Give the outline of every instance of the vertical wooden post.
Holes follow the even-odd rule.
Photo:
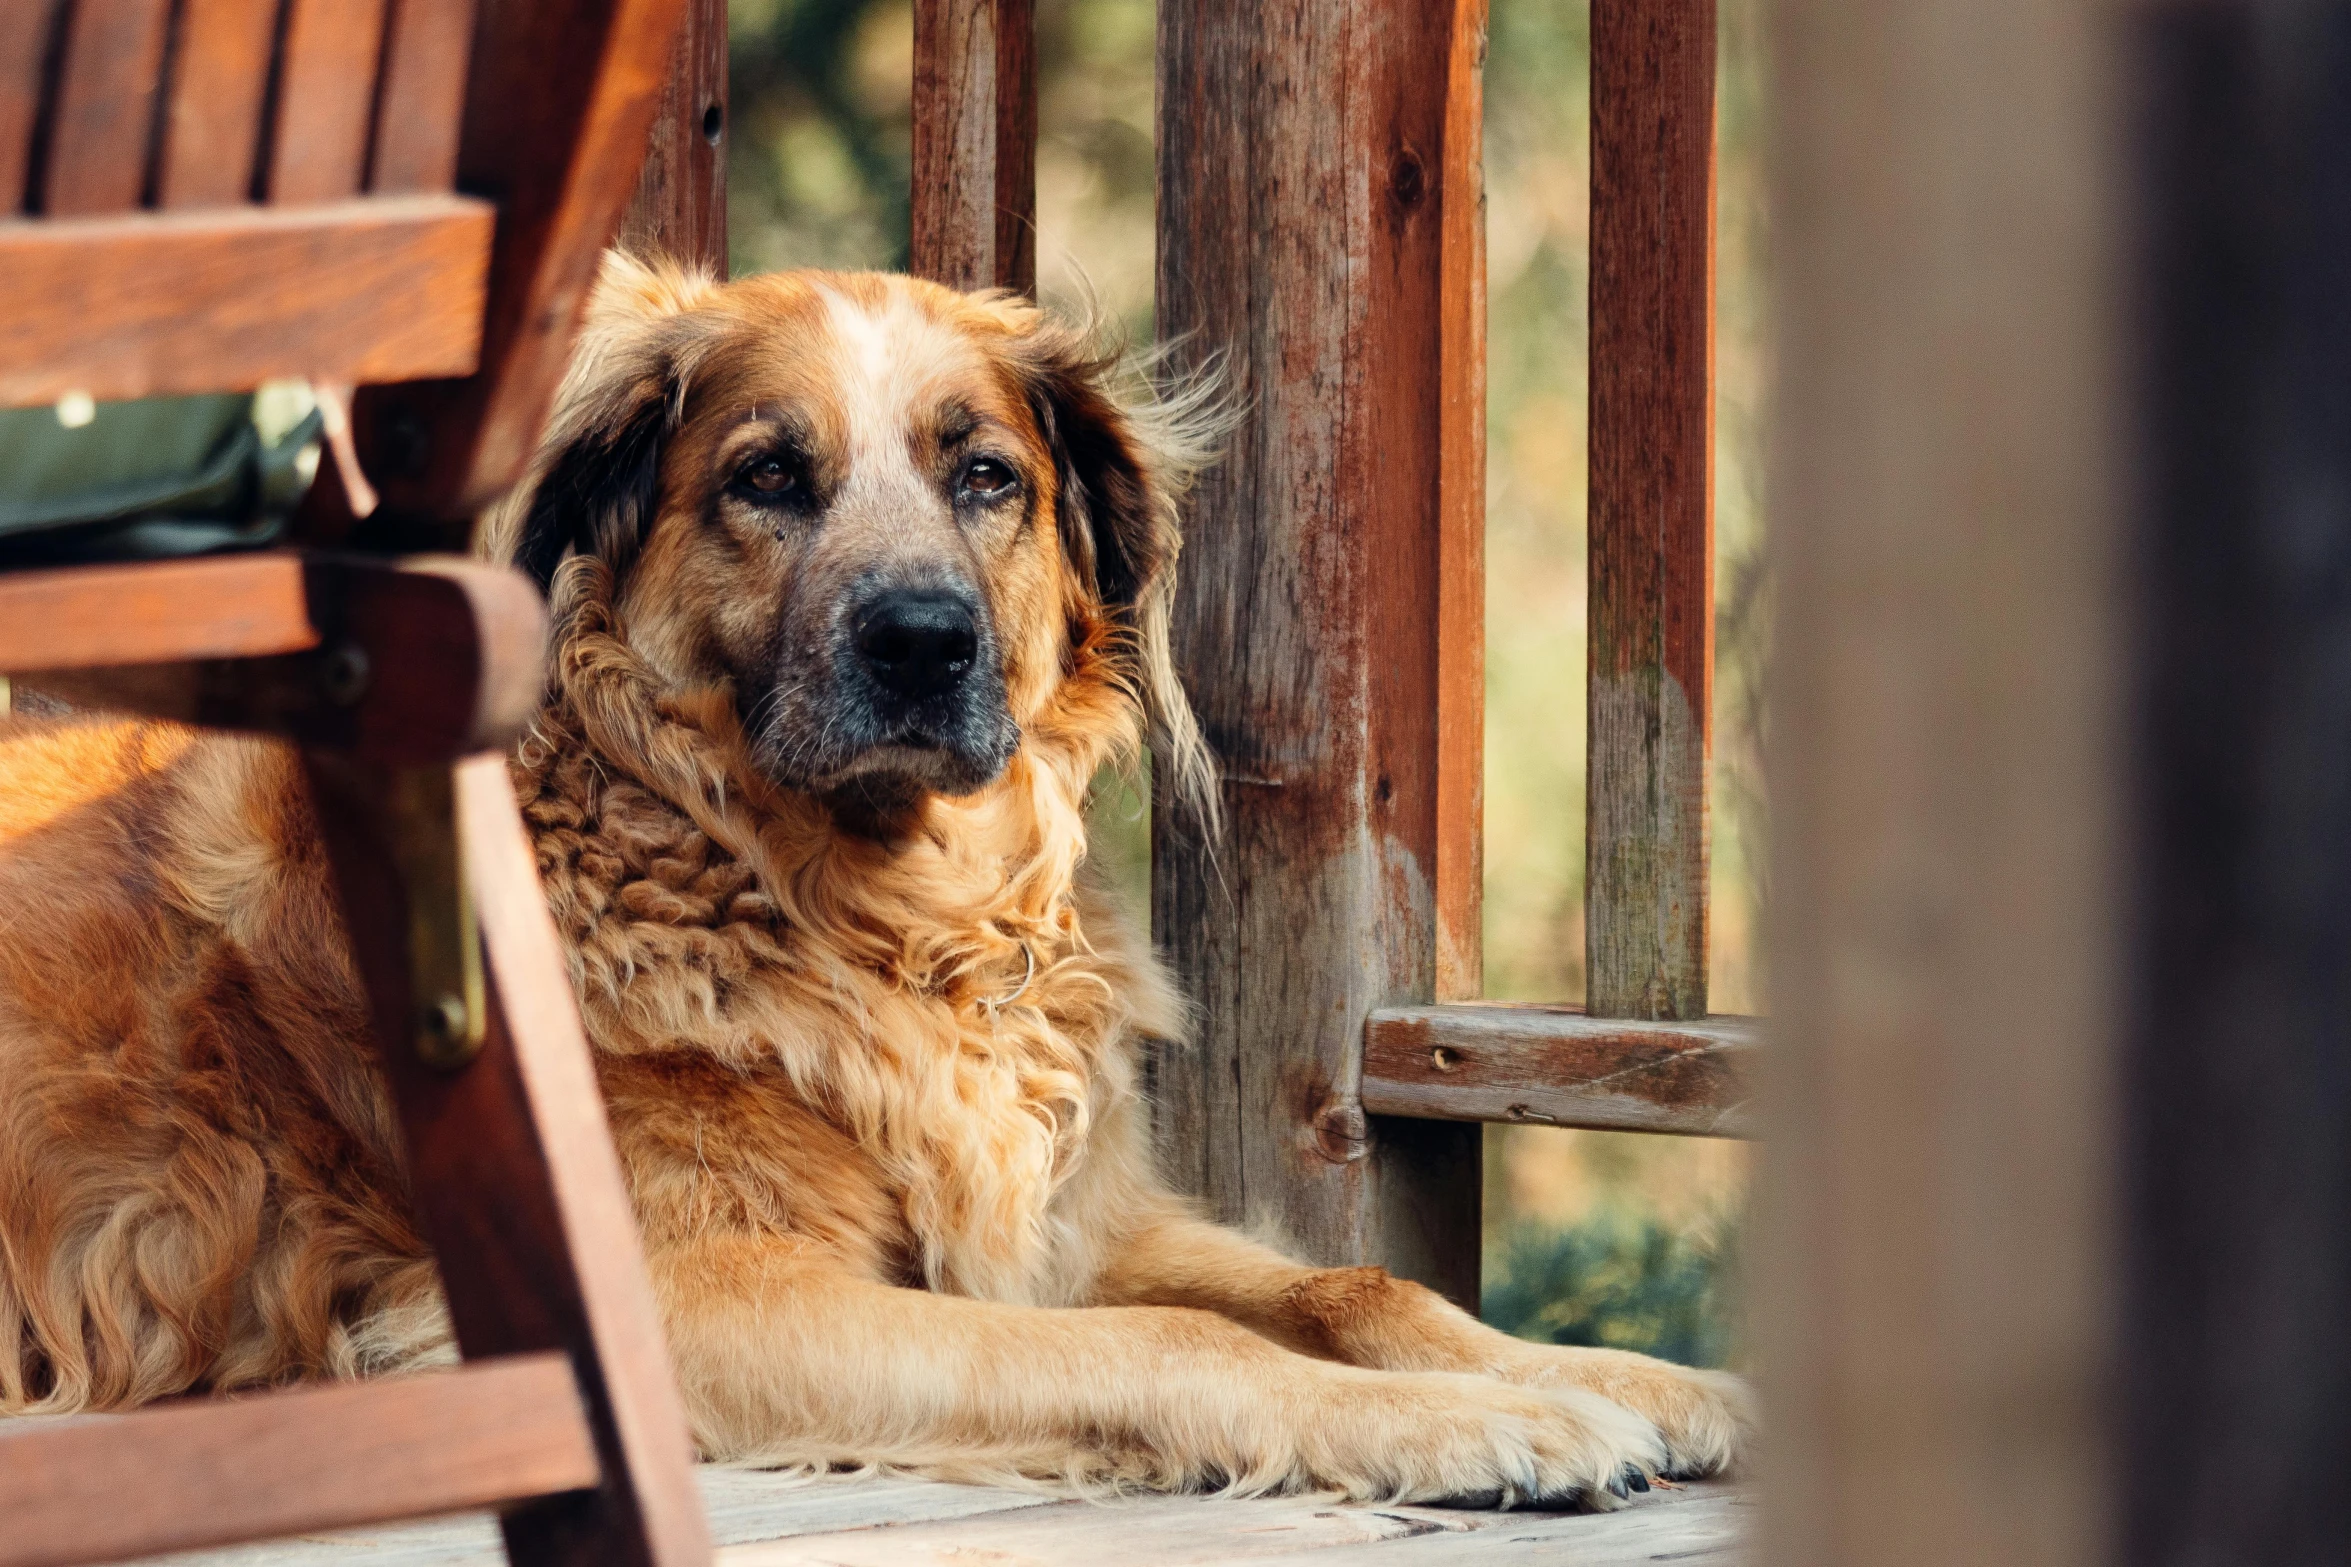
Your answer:
[[[1440,888],[1471,885],[1444,870],[1440,821],[1461,800],[1440,779],[1463,756],[1465,725],[1441,722],[1445,633],[1471,624],[1458,572],[1470,505],[1463,446],[1478,421],[1473,269],[1477,116],[1456,95],[1475,90],[1483,1],[1162,0],[1159,14],[1159,326],[1187,364],[1219,355],[1248,416],[1190,510],[1176,654],[1224,771],[1222,838],[1163,792],[1154,821],[1154,928],[1203,1013],[1198,1038],[1163,1057],[1156,1086],[1168,1172],[1226,1220],[1274,1219],[1309,1255],[1328,1263],[1381,1262],[1470,1301],[1476,1294],[1480,1160],[1477,1128],[1436,1122],[1368,1121],[1357,1100],[1364,1019],[1373,1006],[1430,998],[1438,975]]]
[[[957,288],[1005,288],[1028,294],[1035,291],[1035,202],[1036,94],[1032,0],[916,0],[911,238],[911,271]]]
[[[2351,1526],[2351,1354],[2351,766],[2351,306],[2343,293],[2351,238],[2351,6],[2335,0],[2255,7],[2206,1],[2142,8],[2127,56],[2138,69],[2128,146],[2143,205],[2132,235],[2140,390],[2133,469],[2137,750],[2131,1018],[2124,1061],[2126,1271],[2121,1560],[2153,1567],[2233,1560],[2288,1567],[2340,1561]]]
[[[686,0],[670,81],[655,116],[638,188],[622,228],[620,243],[639,253],[698,263],[723,278],[728,272],[726,181],[729,123],[726,0]]]
[[[1586,945],[1587,1007],[1596,1016],[1655,1019],[1699,1019],[1707,1013],[1708,786],[1713,652],[1713,272],[1715,0],[1596,0],[1592,4]]]
[[[2108,257],[2117,194],[2105,0],[1788,0],[1774,10],[1774,270],[1781,279],[1773,538],[1781,612],[1774,648],[1774,958],[1758,1307],[1772,1429],[1763,1478],[1766,1567],[2089,1567],[2109,1554],[2110,1184],[2119,741],[2112,376],[2120,293]],[[2287,1460],[2269,1445],[2146,1477],[2176,1516],[2189,1484]],[[2232,1185],[2234,1223],[2294,1193]]]

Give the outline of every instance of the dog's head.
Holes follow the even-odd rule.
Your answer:
[[[682,686],[730,685],[756,765],[779,785],[883,810],[987,785],[1083,669],[1146,709],[1180,788],[1202,781],[1206,755],[1166,654],[1167,617],[1177,543],[1173,502],[1199,463],[1213,414],[1206,398],[1121,400],[1115,360],[1025,302],[876,274],[783,273],[719,284],[614,257],[608,264],[534,481],[494,524],[490,547],[547,585],[571,556],[593,557],[610,573],[613,617],[623,636],[661,676]]]

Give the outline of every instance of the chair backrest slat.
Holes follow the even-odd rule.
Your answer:
[[[154,127],[154,112],[170,18],[170,0],[82,0],[71,9],[40,194],[43,211],[52,216],[81,216],[132,210],[142,203]]]
[[[443,193],[454,189],[462,114],[473,32],[475,0],[399,0],[388,32],[376,120],[375,142],[368,189],[381,194]]]
[[[173,52],[164,141],[157,176],[157,204],[167,209],[231,204],[251,199],[279,21],[279,0],[184,0]]]
[[[384,0],[292,0],[283,44],[266,192],[273,205],[336,200],[359,194],[364,181],[378,67],[384,36]]]
[[[0,219],[23,211],[46,58],[54,20],[47,6],[32,4],[0,5]]]

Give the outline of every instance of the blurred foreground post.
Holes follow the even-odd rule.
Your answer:
[[[1767,1561],[1787,1567],[1962,1563],[2333,1564],[2351,1531],[2351,698],[2351,3],[1923,1],[1897,10],[1793,0],[1778,38],[1784,457],[1774,509],[1784,579],[1775,789],[1782,848],[1764,1315],[1773,1407]]]
[[[1774,1567],[2031,1567],[2105,1560],[2112,1468],[2105,1400],[2116,1251],[2111,1220],[2122,713],[2117,602],[2119,210],[2113,9],[2099,0],[1786,0],[1776,17],[1774,268],[1781,284],[1780,444],[1772,505],[1781,598],[1773,721],[1776,916],[1759,1318],[1772,1432],[1766,1451],[1767,1561]]]
[[[2351,173],[2351,3],[2151,5],[2129,41],[2139,76],[2127,146],[2147,204],[2137,218],[2133,342],[2138,365],[2135,572],[2143,595],[2135,658],[2139,725],[2124,1157],[2127,1306],[2123,1387],[2124,1559],[2137,1564],[2336,1564],[2351,1552],[2351,914]]]

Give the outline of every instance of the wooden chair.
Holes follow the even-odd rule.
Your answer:
[[[465,1365],[448,1374],[187,1405],[0,1433],[0,1567],[48,1567],[473,1507],[500,1506],[515,1561],[689,1567],[710,1554],[682,1418],[583,1037],[499,753],[536,704],[545,611],[520,576],[414,550],[462,551],[474,512],[519,476],[546,413],[599,256],[628,204],[668,66],[681,0],[357,0],[6,0],[0,7],[0,302],[0,405],[242,389],[285,375],[359,387],[345,461],[324,466],[287,551],[0,575],[0,671],[135,709],[300,741],[409,1151],[417,1217],[439,1260]],[[370,516],[353,499],[369,481],[383,498]]]

